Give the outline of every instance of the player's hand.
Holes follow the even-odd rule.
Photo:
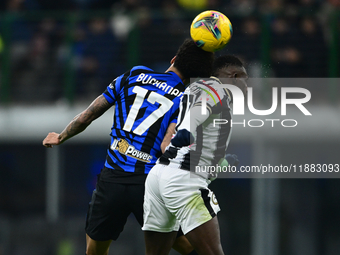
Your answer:
[[[52,148],[54,144],[55,145],[59,145],[61,143],[60,138],[58,133],[52,132],[50,133],[49,133],[43,141],[43,146],[47,147],[48,148]]]
[[[231,166],[236,166],[240,163],[239,162],[237,155],[233,154],[226,154],[225,157],[225,159],[229,162],[227,163]]]

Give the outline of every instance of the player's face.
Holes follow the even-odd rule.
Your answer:
[[[228,67],[221,70],[220,70],[219,74],[219,78],[229,78],[230,82],[234,85],[241,89],[246,96],[247,92],[247,83],[248,75],[246,70],[244,67],[232,66],[228,66]]]

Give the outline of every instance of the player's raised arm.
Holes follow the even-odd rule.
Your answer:
[[[74,118],[65,128],[60,134],[53,132],[49,133],[43,141],[43,146],[50,148],[54,145],[58,145],[64,142],[68,139],[78,134],[86,129],[92,122],[94,120],[101,116],[105,112],[112,106],[106,99],[103,95],[99,95],[88,107],[88,108],[76,116]]]

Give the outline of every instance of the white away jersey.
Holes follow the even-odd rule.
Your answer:
[[[230,105],[232,101],[231,94],[227,89],[221,87],[221,83],[217,78],[213,77],[204,80],[202,79],[193,83],[187,88],[181,100],[180,109],[176,130],[186,129],[194,135],[195,139],[194,143],[190,146],[179,148],[170,144],[163,155],[159,158],[158,163],[182,169],[195,171],[196,166],[216,166],[220,159],[224,157],[230,138],[232,129],[230,124],[232,118]],[[227,124],[220,124],[222,121],[214,121],[218,119],[223,121]]]

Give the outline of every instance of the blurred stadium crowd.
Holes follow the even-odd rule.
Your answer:
[[[91,99],[103,91],[109,82],[133,65],[142,64],[160,71],[165,70],[169,61],[184,38],[188,37],[191,20],[202,10],[211,9],[219,10],[229,16],[233,24],[234,34],[232,39],[225,49],[216,54],[230,53],[241,56],[247,65],[251,77],[339,77],[339,61],[331,61],[332,57],[340,59],[339,45],[334,45],[334,34],[338,34],[340,30],[339,14],[336,20],[334,29],[333,13],[339,13],[340,0],[301,0],[297,1],[287,0],[227,0],[167,0],[159,1],[137,0],[71,0],[50,1],[36,0],[9,0],[1,1],[0,10],[3,15],[0,21],[0,43],[1,65],[11,67],[1,72],[2,87],[7,87],[7,98],[3,91],[2,101],[17,103],[50,103],[66,99],[79,101]],[[10,46],[6,59],[4,46]]]

